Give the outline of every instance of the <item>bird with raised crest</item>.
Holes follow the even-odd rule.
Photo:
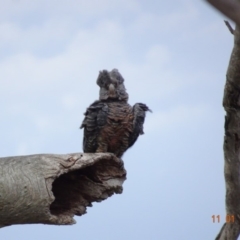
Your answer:
[[[144,103],[136,103],[133,107],[128,104],[128,94],[126,91],[124,84],[124,79],[117,69],[113,69],[112,71],[101,70],[97,79],[97,84],[100,88],[99,100],[95,101],[89,106],[84,114],[85,116],[80,128],[84,128],[83,149],[84,153],[97,153],[108,152],[113,153],[118,157],[122,157],[125,151],[135,143],[140,134],[144,134],[143,127],[146,111],[151,111]]]

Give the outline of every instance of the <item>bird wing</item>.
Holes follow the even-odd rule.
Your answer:
[[[98,138],[101,128],[103,128],[106,123],[108,114],[108,106],[107,104],[100,101],[96,101],[88,107],[85,113],[84,112],[85,117],[80,127],[80,128],[84,128],[83,150],[85,152],[89,152],[93,153],[96,152],[98,145]]]
[[[129,137],[129,148],[134,145],[134,144],[139,136],[140,135],[144,134],[143,128],[144,120],[145,122],[146,111],[151,111],[145,104],[141,103],[136,103],[133,107],[132,109],[134,117],[133,122],[133,130]]]

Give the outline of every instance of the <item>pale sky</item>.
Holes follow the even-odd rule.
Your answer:
[[[85,110],[98,96],[99,87],[95,84],[99,70],[117,68],[124,77],[131,104],[138,102],[146,103],[154,112],[147,114],[144,129],[145,133],[123,157],[127,174],[123,193],[112,197],[87,209],[88,214],[75,218],[77,224],[70,226],[24,225],[7,227],[0,230],[0,239],[13,240],[71,239],[98,240],[170,240],[174,239],[187,240],[197,240],[214,239],[224,222],[225,214],[225,187],[223,171],[223,160],[224,113],[222,102],[226,71],[233,43],[233,37],[223,22],[225,18],[209,6],[204,1],[178,0],[168,2],[156,0],[143,1],[131,0],[114,1],[106,0],[70,1],[42,0],[0,0],[0,99],[1,119],[0,157],[44,153],[53,153],[60,154],[82,152],[82,132],[79,128]],[[211,215],[221,215],[221,223],[212,223]]]

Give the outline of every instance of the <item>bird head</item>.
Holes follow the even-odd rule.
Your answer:
[[[100,94],[99,99],[102,100],[112,99],[114,100],[127,101],[128,99],[128,95],[125,88],[124,84],[124,80],[123,78],[117,69],[113,69],[113,70],[109,72],[110,71],[104,70],[99,72],[99,75],[97,79],[97,83],[100,88]]]

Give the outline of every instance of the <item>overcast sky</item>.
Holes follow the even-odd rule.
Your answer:
[[[234,39],[223,22],[224,17],[216,12],[203,1],[180,0],[168,1],[151,0],[147,1],[127,0],[90,0],[86,1],[78,0],[59,1],[53,0],[0,0],[0,102],[1,116],[0,133],[1,157],[43,153],[69,153],[82,151],[82,132],[79,128],[85,110],[98,96],[99,87],[95,84],[99,70],[117,68],[125,79],[125,85],[130,96],[129,103],[145,102],[154,112],[147,114],[144,129],[145,133],[123,157],[128,174],[123,193],[112,197],[87,209],[88,213],[80,217],[75,217],[77,224],[70,226],[25,225],[7,227],[0,230],[0,240],[82,239],[87,240],[170,240],[174,239],[187,240],[214,239],[224,222],[225,214],[225,186],[223,172],[223,137],[224,113],[222,102],[226,71]],[[221,215],[221,223],[212,223],[211,215]]]

